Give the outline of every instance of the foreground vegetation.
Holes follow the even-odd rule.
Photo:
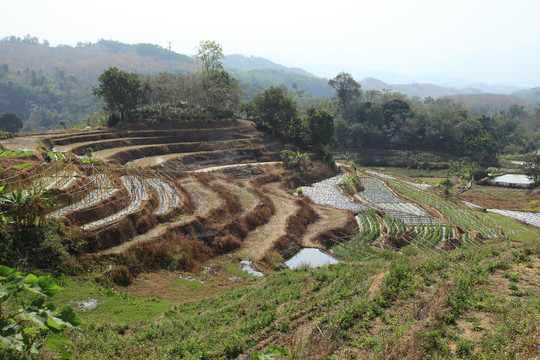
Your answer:
[[[421,254],[411,248],[403,250],[403,255],[378,250],[370,260],[321,268],[281,271],[259,280],[247,280],[231,285],[222,294],[193,302],[177,303],[166,293],[156,293],[145,298],[97,285],[91,279],[65,280],[62,285],[67,289],[57,298],[71,304],[91,298],[97,300],[97,308],[79,313],[84,325],[69,334],[77,339],[76,356],[82,359],[131,358],[198,358],[230,359],[247,352],[263,351],[270,345],[279,345],[288,350],[295,359],[343,358],[465,358],[486,359],[531,358],[539,354],[540,297],[538,293],[540,265],[538,242],[505,241],[488,244],[481,249],[459,249],[439,254],[427,253]],[[216,285],[217,280],[201,274],[204,283],[177,278],[170,286],[171,291],[202,292]]]

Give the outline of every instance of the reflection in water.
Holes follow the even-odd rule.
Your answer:
[[[315,248],[304,248],[289,260],[285,262],[285,265],[292,269],[298,268],[303,266],[310,267],[318,267],[333,264],[339,263],[339,261],[327,254]]]
[[[523,185],[527,185],[532,184],[532,182],[526,175],[520,174],[507,174],[503,175],[494,177],[492,181],[490,182],[498,183],[519,184]]]

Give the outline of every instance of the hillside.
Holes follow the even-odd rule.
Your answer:
[[[379,358],[383,359],[460,358],[532,358],[539,354],[540,249],[538,228],[491,213],[485,213],[439,196],[438,189],[401,175],[342,167],[359,183],[353,187],[338,185],[349,180],[318,162],[301,170],[283,168],[278,153],[287,146],[257,130],[249,120],[220,120],[181,120],[149,126],[48,133],[2,140],[0,183],[10,191],[19,187],[52,189],[56,205],[45,212],[49,223],[60,223],[79,239],[75,247],[66,235],[66,247],[72,246],[71,259],[63,252],[56,262],[46,263],[59,250],[49,247],[51,239],[39,242],[48,252],[38,257],[49,269],[59,267],[77,275],[60,278],[65,290],[55,297],[55,303],[73,305],[85,323],[67,334],[75,342],[76,359],[132,358],[249,359],[253,353],[263,353],[273,344],[292,352],[292,358],[321,359]],[[297,261],[297,270],[292,262],[305,249],[316,250],[319,257],[330,258],[338,264],[312,269],[305,266],[312,256]],[[506,196],[538,199],[538,194],[524,190]],[[3,260],[10,266],[25,264],[9,256]],[[35,264],[33,252],[19,251],[29,257],[26,264]]]
[[[80,123],[85,119],[88,113],[97,111],[101,106],[91,93],[91,86],[96,85],[98,77],[109,67],[117,67],[121,70],[143,74],[157,74],[163,72],[181,73],[196,72],[197,65],[193,57],[171,52],[169,65],[169,51],[161,46],[150,44],[127,44],[110,40],[101,40],[95,43],[82,43],[74,47],[61,45],[54,47],[29,36],[23,39],[11,37],[0,40],[0,114],[7,112],[14,112],[22,118],[25,124],[25,130],[42,130],[60,128],[59,123],[69,124]],[[227,70],[238,79],[243,90],[246,100],[251,100],[254,95],[271,86],[279,86],[284,84],[288,87],[296,87],[319,97],[331,97],[332,93],[326,81],[299,69],[288,69],[264,59],[243,57],[239,55],[231,55],[225,64],[232,63],[238,65],[240,69],[227,66]]]
[[[536,104],[521,96],[517,96],[517,94],[510,95],[492,94],[462,94],[460,95],[455,95],[445,96],[443,97],[452,99],[458,103],[462,103],[465,108],[481,111],[485,111],[486,114],[491,115],[499,113],[501,110],[506,111],[513,105],[522,106],[530,112]]]
[[[274,63],[270,60],[264,58],[251,56],[249,57],[239,54],[231,54],[225,56],[223,63],[225,67],[228,67],[244,71],[248,71],[256,69],[271,69],[280,70],[288,72],[292,72],[311,77],[318,77],[302,69],[296,68],[288,68],[282,65]]]

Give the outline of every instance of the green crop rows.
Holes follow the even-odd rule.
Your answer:
[[[384,215],[383,219],[386,224],[388,228],[388,234],[390,235],[399,236],[403,234],[407,229],[407,225],[399,218],[395,217],[391,217],[387,215]]]
[[[498,237],[498,232],[496,228],[486,216],[481,220],[471,211],[454,203],[445,200],[418,189],[414,189],[396,181],[390,182],[403,194],[440,210],[444,216],[454,223],[468,229],[473,229],[488,237]]]
[[[380,235],[380,226],[379,221],[373,210],[362,212],[357,215],[360,225],[359,239],[363,242],[367,244],[371,243],[377,239]]]
[[[375,253],[374,249],[370,246],[364,243],[364,242],[360,235],[356,235],[355,237],[348,241],[346,241],[332,247],[333,254],[345,260],[351,261],[355,261],[364,260],[371,257]]]
[[[447,239],[452,238],[453,232],[451,225],[444,224],[438,223],[440,224],[423,224],[416,227],[415,229],[418,234],[413,240],[412,243],[413,244],[420,248],[427,248],[431,249],[438,245],[443,239]]]
[[[33,151],[27,150],[29,151],[15,150],[17,151],[6,150],[2,150],[4,151],[0,151],[0,158],[10,157],[25,156],[29,156],[33,154]]]

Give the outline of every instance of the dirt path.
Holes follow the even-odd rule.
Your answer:
[[[214,166],[195,170],[189,171],[192,172],[197,173],[201,173],[217,171],[230,168],[241,167],[249,166],[266,165],[272,165],[281,164],[281,162],[253,162],[255,163],[250,163],[234,164],[228,165]]]
[[[317,205],[312,205],[319,217],[318,221],[309,225],[302,239],[302,247],[318,248],[323,250],[327,250],[323,245],[318,242],[314,241],[318,234],[329,229],[333,229],[345,226],[348,218],[347,215],[348,211]]]
[[[284,190],[280,189],[278,184],[265,185],[264,190],[275,204],[276,212],[265,225],[257,227],[256,229],[249,233],[242,246],[237,252],[243,259],[255,261],[259,260],[264,257],[264,254],[273,247],[274,242],[280,237],[285,234],[287,218],[299,209],[295,204],[296,198],[291,194],[286,193]]]
[[[222,144],[229,143],[233,144],[241,141],[245,141],[250,140],[248,138],[244,139],[238,139],[208,142],[204,141],[184,142],[167,143],[155,144],[155,143],[143,145],[134,145],[128,146],[118,147],[96,151],[92,154],[95,158],[104,159],[112,156],[118,153],[126,151],[142,149],[155,147],[156,148],[166,147],[171,146],[186,145],[190,145],[210,143],[224,143]],[[169,154],[172,155],[179,155],[192,154],[189,152],[182,152],[184,153]],[[155,156],[151,157],[143,158],[145,159],[155,158]],[[168,155],[157,155],[160,156],[170,156]],[[135,160],[130,163],[136,162]],[[117,141],[119,139],[114,139]]]
[[[186,224],[196,217],[193,215],[183,217],[177,221],[161,224],[157,226],[145,233],[139,235],[135,237],[130,241],[111,248],[105,249],[95,254],[97,255],[106,255],[119,254],[128,250],[136,245],[143,244],[150,241],[157,239],[163,235],[172,228],[180,226]]]

